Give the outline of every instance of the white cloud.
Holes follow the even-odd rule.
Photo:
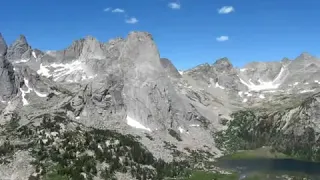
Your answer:
[[[181,5],[175,2],[172,2],[168,4],[169,8],[174,9],[180,9],[181,7]]]
[[[231,6],[223,6],[222,8],[218,9],[218,13],[221,14],[228,14],[235,11],[235,9]]]
[[[118,8],[114,9],[111,11],[114,13],[124,13],[125,11],[125,10]]]
[[[132,17],[124,21],[129,24],[134,24],[138,22],[138,19],[134,18],[136,17]]]
[[[217,37],[216,40],[220,42],[226,41],[230,39],[229,38],[228,36],[219,36],[221,37]]]
[[[108,12],[112,9],[108,7],[108,8],[103,9],[105,10],[103,11]]]

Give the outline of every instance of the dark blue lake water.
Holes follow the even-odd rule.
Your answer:
[[[303,161],[296,160],[290,159],[269,159],[263,158],[265,159],[248,159],[234,160],[222,159],[217,162],[217,166],[227,169],[235,170],[241,173],[242,174],[248,174],[252,172],[270,172],[279,174],[296,173],[300,173],[308,175],[313,180],[320,180],[320,163]]]

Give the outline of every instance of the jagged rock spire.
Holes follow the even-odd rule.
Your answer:
[[[103,59],[104,57],[103,44],[98,41],[97,39],[92,36],[88,36],[79,40],[74,41],[71,46],[70,45],[67,49],[63,51],[63,61],[71,61],[79,58],[84,60],[87,59]]]
[[[311,53],[305,52],[302,53],[295,59],[300,60],[306,60],[311,59],[314,57],[310,54]]]
[[[228,58],[224,57],[225,58],[221,58],[216,61],[213,65],[214,66],[215,66],[218,71],[230,70],[234,67],[233,66],[229,60]]]
[[[15,77],[12,64],[8,61],[7,60],[5,56],[7,52],[7,46],[5,41],[0,32],[0,100],[5,100],[10,99],[13,95],[17,93],[17,88],[15,82]]]
[[[25,36],[24,35],[20,35],[18,39],[8,48],[7,54],[7,58],[9,61],[13,61],[17,60],[26,59],[24,60],[30,59],[30,58],[32,54],[32,49],[29,45],[27,41]]]
[[[1,33],[0,34],[0,56],[5,56],[7,51],[7,45]]]
[[[20,35],[18,40],[16,41],[19,41],[23,44],[28,44],[28,43],[25,36],[24,35]]]

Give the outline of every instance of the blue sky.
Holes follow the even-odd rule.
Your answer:
[[[270,61],[279,60],[285,57],[294,58],[305,51],[320,57],[319,43],[320,39],[320,21],[319,0],[291,0],[213,0],[119,0],[34,0],[30,1],[16,0],[3,0],[1,4],[0,19],[0,31],[10,44],[21,34],[25,34],[32,47],[44,50],[53,50],[62,49],[70,45],[72,41],[88,35],[94,36],[101,41],[106,41],[115,37],[125,37],[131,30],[149,31],[153,36],[159,49],[161,56],[171,59],[178,69],[186,69],[205,62],[212,63],[220,57],[228,57],[235,66],[241,66],[251,61]]]

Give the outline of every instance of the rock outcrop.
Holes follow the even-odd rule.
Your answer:
[[[24,62],[28,61],[33,57],[32,53],[32,49],[29,45],[27,41],[25,36],[24,35],[20,35],[20,37],[10,46],[9,47],[7,53],[7,59],[11,62],[17,61],[20,62]]]
[[[7,46],[5,41],[1,34],[0,35],[0,100],[4,102],[5,101],[9,100],[11,98],[16,94],[18,89],[16,85],[14,72],[12,64],[6,59],[7,51]]]
[[[161,58],[160,60],[162,65],[166,72],[169,76],[169,77],[174,78],[180,78],[182,77],[178,70],[175,67],[169,59],[165,58]]]
[[[5,56],[7,52],[7,45],[1,33],[0,34],[0,56]]]

